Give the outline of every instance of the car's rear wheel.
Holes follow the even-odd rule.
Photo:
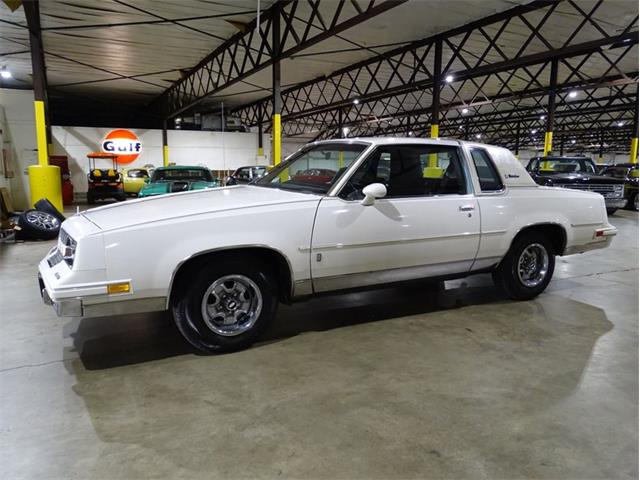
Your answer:
[[[606,210],[608,215],[613,215],[617,210],[617,208],[607,208]]]
[[[522,234],[516,238],[507,254],[493,274],[494,282],[511,298],[517,300],[528,300],[534,298],[545,290],[552,278],[555,266],[555,254],[552,244],[544,234],[536,232]]]
[[[633,196],[630,202],[629,202],[632,209],[636,211],[640,210],[639,209],[639,195],[637,191]]]
[[[181,276],[182,285],[177,285],[172,304],[173,317],[179,330],[188,342],[201,351],[209,353],[220,353],[242,349],[251,345],[264,330],[275,315],[278,303],[276,281],[267,266],[256,260],[250,262],[231,258],[208,262],[191,274]]]

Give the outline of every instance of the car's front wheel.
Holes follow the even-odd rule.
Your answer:
[[[511,298],[517,300],[528,300],[534,298],[545,290],[551,280],[555,266],[555,254],[551,243],[543,233],[532,232],[523,234],[515,239],[509,251],[493,274],[494,282]]]
[[[192,274],[182,276],[172,303],[173,316],[179,330],[188,342],[201,351],[208,353],[219,353],[243,349],[253,344],[275,315],[278,303],[276,282],[267,266],[256,260],[249,262],[231,258],[209,261]]]

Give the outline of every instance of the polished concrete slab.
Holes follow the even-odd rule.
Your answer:
[[[280,309],[278,317],[263,342],[249,350],[222,356],[200,356],[184,343],[166,314],[90,319],[60,319],[40,301],[36,286],[35,267],[52,242],[0,246],[1,403],[0,478],[344,478],[638,478],[638,214],[619,211],[610,221],[621,230],[611,249],[558,259],[556,276],[547,292],[532,302],[514,302],[498,297],[487,275],[444,284],[438,290],[423,286],[326,297]]]

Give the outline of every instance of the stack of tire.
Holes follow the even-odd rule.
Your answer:
[[[15,228],[16,236],[16,240],[49,240],[54,239],[58,236],[60,227],[65,218],[53,205],[48,199],[42,199],[34,204],[35,208],[26,210],[18,214]]]

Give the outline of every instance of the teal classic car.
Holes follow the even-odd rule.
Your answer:
[[[170,166],[156,168],[151,177],[147,180],[139,193],[139,197],[145,197],[192,190],[197,190],[217,187],[221,184],[218,179],[213,177],[211,171],[204,167],[194,166]]]

